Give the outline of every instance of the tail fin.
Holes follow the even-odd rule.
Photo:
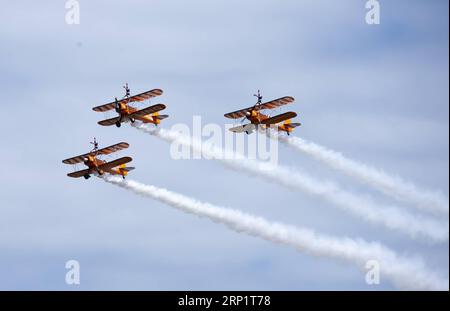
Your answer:
[[[126,167],[126,164],[122,164],[121,166],[120,164],[119,170],[120,174],[124,177],[128,175],[128,171],[129,172],[135,169],[134,167]]]
[[[292,123],[291,119],[288,119],[282,124],[278,126],[278,130],[280,131],[284,131],[285,132],[289,135],[295,128],[301,125],[301,123]]]
[[[294,130],[292,129],[296,128],[291,126],[291,121],[292,123],[291,119],[289,119],[285,121],[283,125],[285,129],[288,134]]]
[[[165,116],[161,115],[158,114],[160,113],[156,112],[151,115],[153,120],[154,120],[156,126],[157,125],[161,123],[161,120],[165,118]]]

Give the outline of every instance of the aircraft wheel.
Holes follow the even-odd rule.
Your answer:
[[[134,123],[135,121],[135,119],[134,118],[130,118],[131,123]]]
[[[121,122],[117,121],[115,125],[116,125],[116,127],[120,128],[121,126]]]
[[[83,176],[86,180],[90,178],[90,175],[88,174],[86,174]]]

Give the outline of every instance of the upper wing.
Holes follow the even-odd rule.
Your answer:
[[[140,117],[157,112],[165,109],[167,107],[163,104],[157,104],[138,111],[134,112],[127,116],[130,118]]]
[[[117,117],[113,118],[105,120],[99,121],[98,124],[104,126],[110,126],[116,124],[120,119],[120,117]]]
[[[122,158],[114,160],[115,161],[108,162],[99,166],[98,168],[105,171],[108,171],[120,165],[128,163],[132,161],[132,158],[130,157],[122,157]]]
[[[156,89],[149,91],[136,95],[132,96],[129,98],[129,102],[139,102],[155,97],[160,96],[163,94],[163,90],[159,89]]]
[[[84,162],[84,159],[90,154],[84,154],[82,155],[81,155],[67,159],[62,161],[65,164],[70,164],[74,165],[75,164]]]
[[[93,108],[94,111],[99,112],[105,112],[110,110],[115,109],[116,105],[115,101],[107,104],[99,106]],[[120,104],[121,103],[125,103],[128,101],[124,100],[121,100],[117,102]]]
[[[284,121],[290,119],[294,118],[298,115],[294,112],[288,112],[281,114],[261,121],[261,123],[267,125],[272,124],[276,124]]]
[[[71,173],[67,174],[67,176],[74,178],[78,178],[83,176],[89,173],[89,169],[85,169],[85,170],[78,171]]]
[[[155,97],[159,96],[163,94],[163,91],[160,89],[155,89],[150,91],[135,95],[127,99],[123,99],[118,101],[119,104],[122,103],[139,102]],[[99,112],[103,112],[114,109],[116,104],[115,101],[113,102],[99,106],[93,108],[93,110]]]
[[[227,118],[233,119],[237,119],[242,118],[244,117],[254,109],[254,107],[250,107],[245,109],[240,110],[225,114],[224,116]]]
[[[112,145],[111,146],[100,149],[97,152],[97,154],[107,155],[112,153],[117,152],[121,150],[126,149],[129,147],[129,144],[125,142],[120,142],[120,143]]]
[[[295,98],[288,96],[286,97],[281,98],[265,103],[264,103],[258,106],[259,110],[268,109],[273,109],[294,102]],[[245,117],[247,113],[252,111],[255,107],[256,106],[252,106],[244,109],[229,113],[228,113],[224,115],[226,118],[237,119]]]
[[[125,149],[129,147],[129,143],[122,142],[105,148],[103,148],[97,151],[97,154],[101,154],[105,155]],[[82,155],[81,155],[64,160],[62,162],[66,164],[70,164],[74,165],[75,164],[84,162],[84,159],[91,153],[87,153]]]
[[[294,97],[288,96],[287,97],[283,97],[266,103],[262,104],[259,106],[261,110],[264,109],[272,109],[285,105],[289,104],[295,101]]]

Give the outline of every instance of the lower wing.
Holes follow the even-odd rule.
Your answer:
[[[136,111],[128,115],[129,118],[136,118],[151,114],[165,109],[166,107],[165,105],[161,104],[156,104],[158,105],[154,105],[141,110]]]
[[[105,120],[99,121],[98,124],[104,126],[108,126],[115,125],[120,119],[120,117],[117,117],[113,118]]]
[[[84,169],[86,170],[82,170],[67,174],[67,176],[74,178],[79,178],[85,176],[87,174],[89,174],[89,169]]]
[[[240,126],[239,126],[232,128],[228,129],[232,132],[237,133],[241,133],[245,132],[249,134],[250,133],[252,133],[255,129],[256,128],[254,124],[248,124]]]
[[[294,112],[287,112],[282,114],[266,119],[261,121],[261,123],[266,125],[275,124],[291,119],[295,118],[298,115]]]
[[[114,160],[115,161],[108,162],[98,166],[98,169],[103,171],[108,172],[112,169],[118,166],[128,163],[132,161],[132,158],[130,157],[122,157],[122,158]]]

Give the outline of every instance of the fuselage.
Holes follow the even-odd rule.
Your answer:
[[[125,103],[120,103],[119,108],[119,113],[122,117],[122,120],[130,120],[129,115],[139,110]],[[151,123],[156,125],[160,124],[160,120],[158,118],[154,118],[150,115],[147,115],[143,116],[139,116],[134,118],[141,121],[144,123]]]
[[[263,114],[257,111],[253,110],[249,113],[251,114],[247,116],[247,118],[251,123],[256,125],[260,124],[263,120],[265,120],[269,118],[269,116]]]
[[[255,110],[252,110],[250,114],[247,118],[252,124],[259,125],[263,121],[270,118],[270,117]],[[295,129],[291,127],[285,125],[287,124],[283,123],[278,125],[277,126],[278,131],[283,131],[289,134]],[[268,129],[272,125],[264,125],[264,127]]]
[[[108,162],[98,159],[94,154],[90,154],[85,158],[84,163],[89,169],[89,174],[94,174],[103,175],[105,172],[104,170],[98,168],[102,165]],[[105,171],[108,173],[112,175],[123,175],[120,171],[119,169],[113,168],[112,169],[108,169]]]

